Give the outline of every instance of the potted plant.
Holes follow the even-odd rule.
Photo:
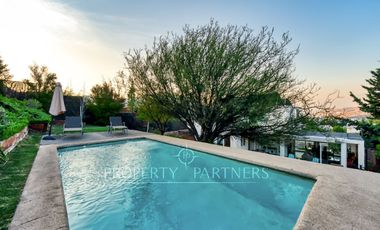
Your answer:
[[[48,124],[50,122],[51,118],[50,116],[41,110],[41,103],[38,101],[34,99],[30,99],[25,102],[28,109],[28,112],[30,116],[29,121],[29,125],[28,127],[33,130],[44,132],[48,131],[47,130]]]
[[[28,126],[28,128],[33,130],[41,132],[45,132],[47,131],[48,123],[49,122],[43,121],[31,121]]]

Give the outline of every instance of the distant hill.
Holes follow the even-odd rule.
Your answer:
[[[361,111],[358,107],[344,107],[346,108],[335,109],[334,113],[336,116],[344,118],[351,119],[359,120],[367,118],[370,115],[366,113]]]

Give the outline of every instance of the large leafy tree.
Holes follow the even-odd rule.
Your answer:
[[[126,97],[128,92],[128,84],[127,77],[124,71],[123,70],[119,70],[116,74],[113,80],[114,87],[118,94],[123,97]]]
[[[128,96],[127,101],[128,107],[131,112],[135,112],[137,111],[138,103],[136,95],[136,89],[134,81],[133,82],[132,78],[129,78],[129,83]]]
[[[193,28],[185,26],[181,35],[171,34],[161,37],[155,41],[151,49],[129,51],[125,56],[131,77],[136,84],[137,92],[151,99],[184,123],[197,140],[207,142],[212,142],[218,137],[225,134],[242,133],[253,134],[265,132],[269,134],[280,131],[284,133],[288,130],[300,129],[300,125],[293,119],[275,119],[276,113],[281,117],[284,112],[280,109],[290,105],[306,108],[298,118],[305,118],[310,112],[314,106],[307,103],[313,98],[306,93],[311,93],[313,87],[308,89],[300,87],[301,83],[292,77],[293,67],[293,59],[299,50],[288,48],[291,41],[287,33],[283,34],[280,40],[276,41],[274,37],[274,31],[265,27],[256,33],[248,27],[230,26],[223,27],[212,20],[209,24]],[[292,118],[297,116],[288,116]]]
[[[28,86],[30,92],[37,93],[37,94],[42,93],[49,93],[53,92],[56,85],[56,83],[57,77],[55,73],[49,72],[48,67],[44,66],[40,66],[36,64],[34,64],[30,66],[29,67],[31,73],[30,77],[31,78],[24,81]]]
[[[370,85],[368,86],[362,86],[362,89],[363,88],[367,91],[366,98],[361,99],[353,94],[351,91],[350,94],[354,101],[359,104],[361,110],[368,113],[375,119],[380,119],[380,68],[377,69],[373,71],[371,71],[372,77],[368,79],[366,79],[366,82]]]
[[[4,94],[5,90],[5,87],[12,78],[13,77],[10,72],[8,68],[8,66],[2,59],[0,55],[0,94]]]
[[[34,65],[29,66],[30,72],[30,78],[23,81],[27,86],[28,93],[34,98],[41,102],[43,109],[47,112],[49,109],[53,92],[57,82],[57,75],[49,71],[48,67],[44,66],[40,66],[36,64],[32,64]]]
[[[380,160],[380,120],[370,119],[371,120],[354,121],[350,121],[350,125],[355,125],[357,129],[361,131],[361,135],[365,141],[365,145],[366,149],[374,149],[376,154],[376,158]],[[377,165],[377,170],[380,170],[380,165]]]
[[[109,123],[109,117],[118,114],[123,109],[125,100],[122,96],[118,94],[116,89],[113,87],[112,82],[105,81],[101,84],[98,84],[91,88],[91,92],[90,99],[87,105],[87,109],[91,115],[92,119],[93,119],[93,123],[100,125],[105,125]]]

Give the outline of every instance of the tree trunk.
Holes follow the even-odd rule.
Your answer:
[[[196,141],[201,141],[200,137],[197,131],[197,130],[194,125],[189,122],[184,122],[184,123],[187,127],[190,132],[193,136]]]
[[[165,135],[164,134],[166,130],[166,125],[161,123],[158,123],[157,121],[157,125],[161,135]]]
[[[201,142],[212,143],[213,143],[213,142],[217,136],[217,134],[207,129],[203,130],[202,131],[200,139]]]

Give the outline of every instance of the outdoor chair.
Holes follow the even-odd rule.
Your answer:
[[[122,118],[119,116],[115,116],[117,117],[110,117],[109,119],[110,123],[109,127],[109,131],[112,135],[112,131],[115,130],[121,130],[125,133],[123,134],[127,134],[128,130],[128,128],[125,124],[125,122],[122,122]]]
[[[63,128],[63,134],[66,132],[73,132],[80,131],[82,136],[83,134],[83,123],[80,116],[66,116],[65,121]]]
[[[313,157],[312,161],[318,163],[319,163],[319,158],[315,157]]]

